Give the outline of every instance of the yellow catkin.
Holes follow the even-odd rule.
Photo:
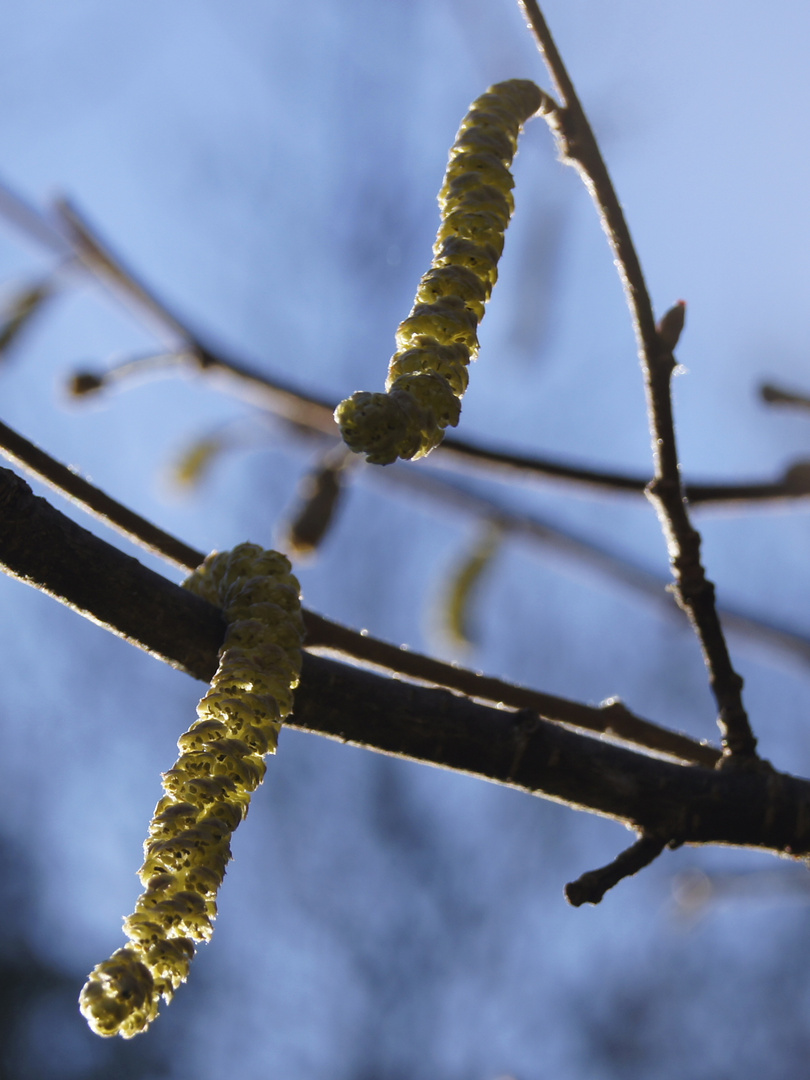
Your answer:
[[[441,442],[446,427],[458,424],[461,400],[468,383],[467,367],[478,351],[477,327],[497,276],[497,263],[503,249],[505,231],[513,210],[511,165],[522,125],[549,101],[530,80],[512,80],[494,85],[473,103],[460,128],[451,152],[439,199],[441,222],[431,267],[422,278],[410,316],[400,324],[396,337],[397,350],[390,361],[385,393],[357,392],[339,404],[334,415],[348,446],[374,464],[388,464],[399,458],[422,458]]]
[[[223,610],[227,630],[212,685],[197,707],[197,720],[179,740],[180,757],[163,777],[164,796],[158,802],[144,847],[144,862],[139,872],[144,889],[133,913],[123,921],[129,942],[93,970],[80,995],[80,1007],[91,1028],[100,1035],[131,1037],[146,1029],[157,1014],[161,997],[168,1002],[187,975],[197,942],[209,940],[216,911],[216,895],[230,857],[230,835],[247,813],[250,797],[265,775],[264,755],[275,752],[281,721],[289,714],[300,671],[303,634],[299,587],[286,556],[245,543],[228,552],[211,554],[183,585]]]

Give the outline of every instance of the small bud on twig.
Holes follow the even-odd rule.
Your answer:
[[[94,393],[102,389],[104,385],[104,379],[102,375],[88,371],[82,371],[74,374],[70,379],[67,386],[68,393],[74,397],[79,397]]]
[[[670,351],[674,350],[679,340],[684,327],[686,310],[686,304],[684,300],[680,300],[663,315],[656,327],[659,338],[664,346]]]

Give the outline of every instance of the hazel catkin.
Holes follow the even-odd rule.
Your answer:
[[[390,361],[385,393],[357,392],[340,403],[334,413],[346,445],[375,465],[425,456],[442,441],[446,427],[458,425],[460,402],[468,383],[467,365],[476,358],[478,349],[477,327],[497,276],[497,264],[504,245],[504,234],[513,209],[511,165],[522,125],[536,112],[547,107],[548,98],[529,80],[512,80],[494,85],[471,105],[453,145],[439,199],[441,222],[434,248],[432,265],[420,282],[412,312],[399,326],[396,337],[397,350]]]
[[[144,847],[144,861],[139,873],[144,888],[133,913],[123,921],[128,944],[94,969],[81,992],[80,1007],[91,1028],[100,1035],[131,1037],[146,1029],[157,1014],[160,998],[168,1002],[187,975],[197,942],[209,940],[216,911],[216,894],[231,856],[229,838],[247,812],[251,794],[262,781],[265,770],[264,754],[275,752],[281,721],[289,714],[300,671],[303,634],[299,587],[285,556],[245,543],[229,552],[211,554],[183,585],[223,610],[227,628],[217,670],[209,690],[197,706],[197,720],[178,742],[180,757],[163,776],[164,795],[157,804]]]

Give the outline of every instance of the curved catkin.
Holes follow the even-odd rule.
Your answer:
[[[179,740],[180,757],[163,777],[164,796],[158,802],[144,847],[144,862],[139,872],[144,889],[133,913],[123,921],[129,943],[93,970],[81,993],[79,1007],[97,1035],[131,1037],[146,1029],[157,1014],[161,996],[167,1003],[187,976],[197,942],[209,940],[216,911],[216,895],[230,857],[229,837],[247,813],[251,794],[261,782],[265,771],[264,755],[275,752],[281,721],[289,714],[300,671],[303,634],[299,587],[286,556],[245,543],[228,552],[211,554],[183,585],[222,609],[228,626],[217,669],[209,690],[197,706],[197,720]]]
[[[388,464],[399,458],[422,458],[443,440],[445,427],[458,424],[461,400],[468,383],[467,367],[478,351],[477,327],[497,276],[497,263],[503,249],[505,231],[513,210],[511,165],[522,125],[549,100],[530,80],[513,80],[494,85],[473,103],[460,128],[451,152],[439,199],[441,219],[431,267],[422,278],[411,313],[398,327],[396,338],[397,350],[390,361],[385,393],[357,392],[339,404],[334,415],[348,446],[374,464]]]

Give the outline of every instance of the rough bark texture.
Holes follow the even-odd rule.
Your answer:
[[[514,713],[476,703],[445,690],[411,685],[317,657],[307,655],[290,725],[389,753],[479,776],[615,819],[676,842],[722,844],[763,847],[794,855],[810,853],[810,783],[765,768],[761,771],[716,770],[679,765],[574,732],[525,712]]]
[[[175,667],[207,682],[213,671],[212,658],[224,633],[224,623],[218,611],[73,522],[42,498],[34,496],[28,484],[8,469],[0,469],[0,565],[5,572],[47,593],[102,626]]]
[[[481,704],[445,690],[411,684],[306,653],[291,726],[391,754],[468,773],[619,820],[651,836],[677,843],[713,843],[758,847],[793,856],[810,855],[810,782],[775,772],[770,767],[713,769],[675,764],[561,727],[526,711],[512,712]],[[0,470],[0,564],[11,574],[45,592],[168,663],[204,681],[211,680],[224,630],[220,612],[80,527],[32,493],[28,485],[7,470]]]

